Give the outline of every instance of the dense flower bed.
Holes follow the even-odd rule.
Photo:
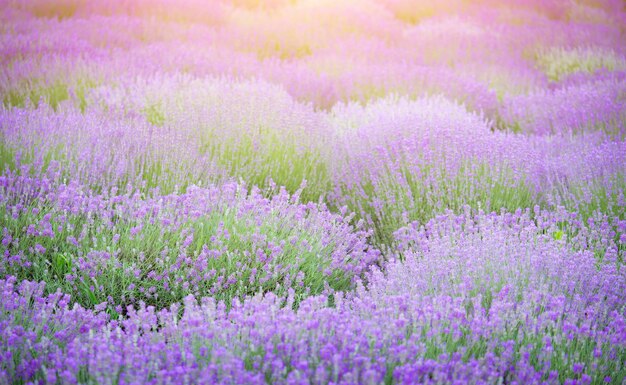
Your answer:
[[[7,380],[36,377],[65,382],[136,383],[222,382],[227,383],[452,383],[456,382],[495,383],[502,381],[544,384],[610,382],[624,377],[624,366],[620,363],[626,351],[626,317],[622,309],[626,300],[626,273],[617,264],[618,250],[626,240],[614,241],[615,232],[607,232],[608,219],[589,227],[576,223],[576,215],[563,211],[558,214],[522,211],[513,214],[443,215],[418,228],[412,225],[397,231],[404,257],[387,264],[385,273],[375,268],[367,275],[368,287],[360,285],[354,294],[335,294],[333,306],[328,307],[328,296],[312,296],[302,301],[294,311],[294,289],[283,298],[273,294],[234,301],[231,308],[210,298],[185,297],[182,304],[160,309],[142,304],[130,308],[123,319],[111,321],[104,311],[106,303],[90,311],[78,305],[71,306],[70,297],[59,292],[45,296],[44,284],[18,283],[13,276],[1,281],[4,299],[1,317],[4,326],[2,338],[7,357],[20,363],[4,367]]]
[[[626,12],[621,0],[442,0],[215,0],[0,0],[0,384],[605,384],[626,382]]]

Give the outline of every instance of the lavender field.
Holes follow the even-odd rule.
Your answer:
[[[440,384],[549,385],[626,384],[626,2],[617,0],[0,0],[0,384]]]

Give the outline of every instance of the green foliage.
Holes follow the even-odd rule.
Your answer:
[[[592,73],[601,69],[606,69],[612,71],[617,71],[626,69],[626,60],[615,52],[610,50],[595,48],[577,48],[573,49],[555,48],[550,49],[542,49],[536,54],[535,59],[539,68],[543,70],[551,81],[559,81],[567,75],[580,72]]]
[[[519,208],[533,207],[539,199],[528,184],[521,178],[515,179],[511,170],[501,165],[496,173],[488,164],[475,161],[467,161],[453,174],[446,172],[445,165],[437,166],[425,163],[411,168],[403,164],[397,169],[390,169],[378,179],[374,180],[367,175],[359,187],[361,190],[344,190],[348,195],[348,210],[355,212],[363,219],[369,221],[375,232],[374,238],[377,245],[384,248],[393,245],[393,232],[413,221],[425,223],[432,218],[449,210],[459,212],[467,206],[474,210],[480,209],[497,211],[504,210],[512,212]]]
[[[254,217],[239,214],[235,210],[224,207],[208,215],[173,228],[166,228],[160,223],[149,219],[125,220],[116,217],[105,219],[83,214],[73,215],[53,215],[51,222],[54,229],[60,229],[51,236],[21,236],[18,246],[9,246],[8,251],[13,254],[22,253],[31,264],[28,268],[20,264],[8,266],[8,273],[22,279],[47,282],[46,290],[51,293],[59,289],[72,295],[73,300],[88,308],[107,301],[112,305],[127,305],[141,300],[162,309],[180,301],[187,295],[212,296],[230,306],[232,299],[271,291],[279,295],[286,295],[290,288],[295,289],[296,303],[310,294],[322,294],[327,286],[337,290],[348,290],[352,284],[351,277],[330,265],[335,242],[322,243],[316,234],[294,225],[288,218],[269,218],[261,224]],[[6,207],[0,207],[0,228],[5,228],[12,234],[22,234],[30,225],[39,223],[45,215],[55,213],[44,205],[36,204],[16,218],[6,211]],[[80,262],[90,253],[102,253],[100,257],[93,255],[87,259],[99,261],[97,265],[86,268]],[[202,274],[212,272],[209,278],[189,276],[201,265]],[[230,278],[237,278],[232,284],[215,284],[220,280],[226,281]],[[36,251],[37,244],[46,249],[42,254]],[[193,237],[189,245],[182,245],[187,237]],[[41,211],[33,215],[32,207]],[[272,248],[280,245],[280,252]],[[68,239],[76,239],[77,245]]]
[[[229,175],[241,179],[251,186],[257,186],[263,190],[271,193],[275,186],[283,186],[291,195],[301,189],[300,197],[304,201],[318,201],[330,188],[330,177],[327,162],[318,150],[297,144],[290,138],[286,138],[279,132],[270,128],[261,127],[257,133],[245,133],[237,137],[225,137],[219,132],[208,132],[202,140],[200,147],[201,153],[208,154],[217,164],[225,169]]]

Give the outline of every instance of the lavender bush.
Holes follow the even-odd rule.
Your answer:
[[[377,269],[368,274],[368,289],[361,285],[353,295],[335,294],[334,307],[327,307],[327,297],[309,297],[293,311],[294,292],[282,300],[272,293],[234,302],[230,310],[212,298],[185,298],[183,314],[177,305],[160,311],[150,306],[129,307],[125,320],[107,320],[105,313],[69,307],[69,301],[60,294],[43,295],[44,286],[26,282],[18,284],[12,276],[2,282],[4,297],[12,299],[3,306],[2,320],[16,326],[2,332],[11,357],[20,357],[20,365],[5,367],[5,378],[45,379],[50,382],[173,382],[274,383],[495,383],[513,381],[528,383],[611,383],[623,378],[626,347],[624,308],[626,278],[621,263],[624,239],[619,245],[605,241],[606,253],[600,261],[593,253],[573,245],[600,242],[604,226],[600,224],[567,239],[558,224],[576,217],[569,213],[535,213],[535,220],[525,211],[511,214],[445,215],[420,228],[412,226],[397,231],[407,258],[388,264],[385,273]]]
[[[626,375],[626,10],[621,0],[445,0],[215,0],[0,0],[0,384],[458,384],[625,385]]]
[[[180,301],[187,295],[209,295],[230,305],[232,299],[271,291],[279,295],[293,289],[298,301],[305,296],[349,289],[357,277],[379,258],[379,253],[367,244],[368,231],[353,229],[348,218],[328,212],[323,205],[298,203],[298,196],[290,196],[283,190],[269,199],[263,197],[257,188],[250,190],[233,183],[211,188],[189,188],[186,193],[160,196],[144,199],[137,193],[95,195],[76,183],[56,186],[46,179],[6,174],[1,179],[0,218],[3,231],[2,251],[4,258],[0,271],[24,279],[49,282],[47,286],[50,291],[61,289],[84,307],[104,305],[115,314],[125,312],[126,306],[141,301],[161,308]]]
[[[537,205],[554,208],[564,206],[577,210],[587,217],[597,210],[624,218],[624,181],[626,158],[625,143],[598,133],[573,137],[564,134],[554,137],[531,136],[495,131],[491,122],[455,103],[440,97],[414,100],[387,98],[364,107],[354,104],[337,106],[333,112],[332,123],[346,144],[343,164],[337,168],[335,191],[331,199],[355,212],[375,229],[377,240],[387,245],[391,240],[391,234],[402,225],[415,220],[423,222],[448,209],[458,210],[467,205],[475,209],[512,211]]]

